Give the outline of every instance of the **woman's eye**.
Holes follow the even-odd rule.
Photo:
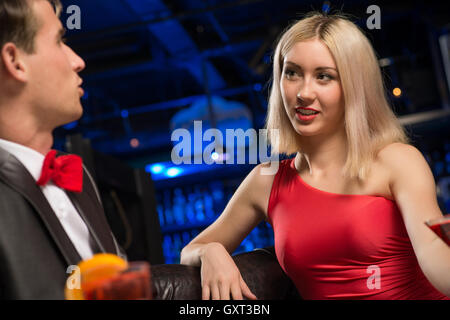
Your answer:
[[[287,79],[289,79],[295,76],[296,75],[297,75],[295,71],[294,70],[286,69],[285,68],[284,73]]]
[[[330,80],[334,79],[331,75],[324,73],[322,73],[318,75],[318,79],[321,80]]]

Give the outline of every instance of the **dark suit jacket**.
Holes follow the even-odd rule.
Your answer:
[[[81,262],[81,258],[62,226],[40,188],[24,166],[10,153],[0,147],[0,299],[64,299],[64,288],[66,280],[69,275],[66,271],[69,265],[75,265]],[[95,252],[121,253],[108,224],[94,182],[84,168],[83,177],[83,191],[80,193],[66,192],[90,231],[91,239]]]

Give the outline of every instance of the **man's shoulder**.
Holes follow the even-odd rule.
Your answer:
[[[4,203],[5,202],[15,202],[19,201],[19,197],[21,200],[22,198],[21,194],[5,181],[0,177],[0,202]]]

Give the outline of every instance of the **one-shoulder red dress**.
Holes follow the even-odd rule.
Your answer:
[[[275,249],[278,261],[285,272],[293,281],[303,299],[449,299],[432,286],[421,270],[411,244],[400,212],[395,202],[381,196],[359,195],[348,195],[326,192],[312,187],[302,180],[294,165],[294,158],[280,161],[279,169],[274,179],[269,201],[268,210],[269,223],[273,226]]]

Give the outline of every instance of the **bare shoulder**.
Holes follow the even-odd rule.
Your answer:
[[[415,147],[409,144],[397,142],[396,143],[392,143],[384,147],[379,151],[378,155],[379,159],[383,160],[387,162],[394,162],[399,159],[414,159],[423,158],[422,153]]]
[[[279,167],[279,162],[267,162],[256,165],[252,170],[245,179],[242,184],[242,191],[259,211],[263,213],[266,218],[267,216],[267,208],[271,190],[274,179]]]
[[[384,167],[390,171],[391,175],[395,175],[395,173],[402,172],[407,172],[414,169],[425,169],[429,167],[424,157],[420,151],[415,147],[411,145],[397,142],[398,143],[393,143],[386,146],[379,151],[377,158]]]
[[[429,166],[420,150],[411,145],[402,143],[393,143],[380,150],[377,157],[382,166],[389,172],[389,177],[390,185],[393,195],[398,195],[399,188],[404,189],[405,186],[422,185],[422,186],[426,185],[430,187],[434,184],[434,178]]]
[[[270,188],[275,176],[278,171],[279,166],[279,162],[267,162],[259,164],[253,168],[249,175],[249,176],[253,182],[256,182],[258,186],[264,187],[268,187]],[[265,185],[269,182],[270,186]]]

